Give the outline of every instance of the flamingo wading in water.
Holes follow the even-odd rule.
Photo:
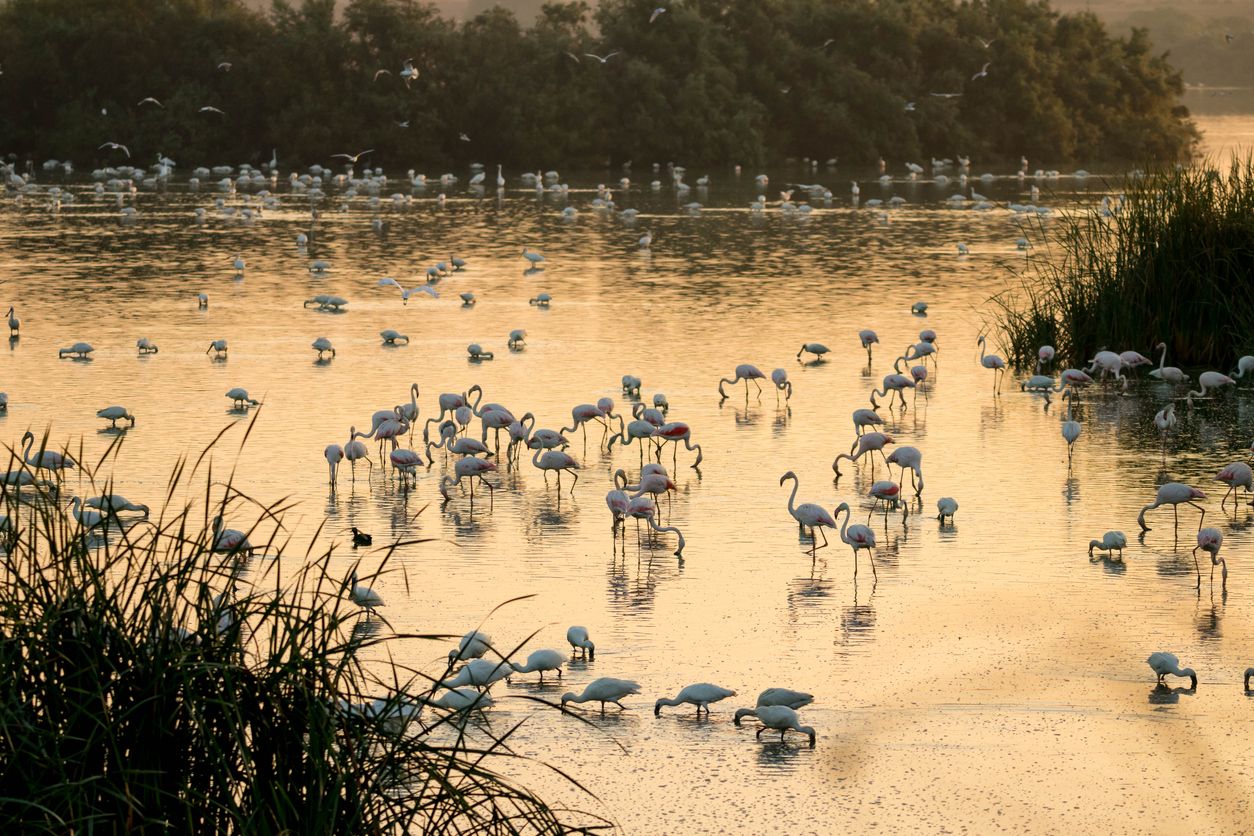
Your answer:
[[[794,506],[795,498],[799,488],[799,479],[793,471],[789,471],[779,478],[781,487],[789,478],[793,480],[793,488],[788,500],[788,511],[798,523],[804,534],[804,528],[809,527],[812,544],[812,554],[819,548],[826,548],[828,544],[825,534],[820,530],[825,527],[836,529],[836,523],[833,517],[822,507],[814,503],[803,503],[798,506]],[[824,541],[822,546],[818,546],[816,534],[821,535]]]
[[[1205,515],[1205,509],[1192,500],[1206,498],[1205,492],[1185,484],[1176,482],[1169,482],[1158,488],[1155,501],[1143,507],[1138,517],[1138,521],[1142,530],[1147,531],[1152,530],[1145,524],[1144,517],[1146,512],[1168,504],[1172,505],[1175,523],[1178,528],[1178,504],[1188,504],[1198,509],[1202,513],[1199,522],[1199,532]]]

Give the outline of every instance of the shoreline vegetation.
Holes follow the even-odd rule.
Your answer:
[[[14,455],[0,503],[5,547],[0,555],[0,676],[8,684],[0,696],[0,819],[26,833],[104,832],[479,833],[564,833],[604,831],[611,823],[590,812],[554,808],[498,770],[519,757],[508,745],[519,724],[496,729],[482,712],[449,710],[429,703],[450,669],[422,673],[391,659],[396,642],[457,640],[454,636],[395,634],[378,615],[364,613],[347,595],[345,574],[361,571],[363,583],[383,573],[394,550],[427,541],[400,542],[357,556],[350,567],[316,534],[304,554],[294,553],[281,521],[287,502],[263,505],[216,479],[206,451],[194,465],[183,459],[174,467],[163,505],[142,518],[106,511],[107,538],[89,517],[80,522],[64,510],[80,474],[67,475],[60,490]],[[217,513],[231,520],[255,519],[256,553],[223,553],[209,518]],[[95,477],[117,452],[116,442],[94,468],[83,464],[81,491],[111,491]],[[176,499],[204,461],[205,494],[186,506]],[[544,699],[516,698],[551,707]],[[576,779],[557,772],[584,793]]]
[[[1188,368],[1207,367],[1229,373],[1241,355],[1254,353],[1254,298],[1247,289],[1254,271],[1254,159],[1246,157],[1223,168],[1211,160],[1195,167],[1164,167],[1110,186],[1109,192],[1123,192],[1096,207],[1059,214],[1055,231],[1037,234],[1049,244],[1037,249],[1006,291],[992,298],[996,323],[1005,335],[1007,359],[1021,369],[1032,369],[1042,344],[1056,348],[1055,366],[1085,368],[1098,350],[1137,350],[1159,362],[1159,343],[1167,343],[1166,364]]]
[[[238,0],[0,0],[0,150],[12,161],[67,159],[82,165],[142,163],[163,155],[187,166],[210,163],[305,165],[371,148],[362,165],[443,166],[475,161],[511,167],[592,167],[623,164],[760,165],[801,158],[870,166],[883,157],[895,171],[908,160],[964,155],[982,161],[1185,160],[1199,137],[1181,102],[1182,78],[1140,29],[1114,38],[1092,13],[1061,14],[1034,0],[850,0],[687,0],[662,6],[655,0],[603,0],[594,11],[582,2],[548,2],[535,22],[521,22],[499,6],[460,23],[440,17],[433,6],[411,0],[351,0],[337,11],[334,0],[275,1],[266,14],[250,10]]]

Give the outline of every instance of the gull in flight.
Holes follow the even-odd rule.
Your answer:
[[[142,106],[146,104],[153,104],[159,107],[164,107],[156,98],[152,97],[147,97],[142,99],[137,103],[137,107]]]
[[[464,132],[460,132],[459,137],[460,141],[465,142],[470,142],[471,140],[469,136]]]
[[[108,141],[99,146],[98,150],[106,148],[106,147],[116,151],[118,149],[123,150],[127,158],[131,157],[129,150],[126,146],[116,142]]]
[[[334,158],[344,158],[354,163],[358,162],[360,158],[370,153],[374,150],[370,149],[354,154],[341,153],[330,155]]]
[[[229,72],[232,67],[232,62],[222,62],[217,65],[217,69],[225,72]]]
[[[407,86],[419,76],[419,71],[413,65],[413,59],[409,59],[404,62],[403,68],[400,73],[400,77],[406,81]]]
[[[654,23],[658,17],[659,17],[668,10],[664,7],[658,7],[653,10],[649,20],[650,24]]]
[[[373,80],[377,82],[380,76],[385,75],[390,75],[391,71],[387,69],[378,69],[374,75]]]
[[[958,92],[954,93],[944,92],[930,92],[929,95],[933,97],[946,98],[954,98],[961,97],[962,93]]]
[[[988,74],[988,68],[991,64],[986,61],[980,71],[973,75],[971,80],[974,81],[980,78],[986,77]]]
[[[410,120],[405,120],[403,121],[396,121],[396,125],[401,128],[409,128],[410,124]]]
[[[598,60],[601,64],[605,64],[613,57],[621,53],[618,51],[610,53],[603,57],[590,53],[585,53],[585,57],[589,57]]]
[[[224,116],[224,111],[216,107],[212,106],[204,106],[199,109],[199,112],[203,113],[208,112],[212,112]]]
[[[987,40],[986,42],[983,38],[979,38],[980,41],[984,49],[989,49],[996,39]]]
[[[577,63],[581,63],[581,59],[575,54],[569,51],[566,51],[565,54],[567,56]]]
[[[914,112],[916,109],[916,103],[912,101],[906,103],[904,109],[907,112]]]

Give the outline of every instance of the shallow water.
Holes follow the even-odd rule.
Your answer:
[[[1153,514],[1144,541],[1135,539],[1137,510],[1152,499],[1161,470],[1152,414],[1180,391],[1142,383],[1129,395],[1086,391],[1077,415],[1084,428],[1069,472],[1059,409],[1007,382],[999,398],[975,348],[990,296],[1004,286],[1022,219],[1003,208],[980,213],[942,203],[957,187],[899,181],[886,190],[862,174],[862,208],[851,208],[845,172],[818,171],[837,196],[806,218],[751,214],[752,176],[711,171],[713,186],[683,199],[637,187],[617,200],[642,212],[634,226],[589,209],[593,179],[563,202],[512,183],[501,200],[455,188],[441,210],[432,186],[405,209],[380,208],[331,194],[308,251],[292,242],[310,227],[306,201],[280,191],[285,206],[250,224],[217,217],[212,188],[138,194],[133,224],[80,180],[69,186],[80,198],[54,215],[35,197],[0,207],[0,272],[23,320],[21,339],[0,352],[0,375],[11,402],[0,433],[14,444],[28,426],[98,457],[112,440],[94,410],[118,402],[138,416],[115,469],[119,493],[158,504],[174,457],[198,450],[234,422],[214,463],[256,497],[300,501],[284,524],[302,546],[323,520],[336,538],[351,524],[385,539],[441,538],[399,550],[396,571],[371,580],[396,631],[465,633],[508,597],[534,595],[496,612],[483,627],[505,649],[540,631],[527,648],[561,648],[568,624],[586,624],[598,646],[594,663],[572,663],[561,684],[500,683],[494,695],[560,694],[603,675],[634,679],[643,687],[626,712],[585,710],[603,732],[521,700],[502,700],[487,716],[500,729],[528,716],[515,747],[571,772],[599,795],[599,805],[545,770],[521,768],[529,785],[554,799],[604,812],[630,832],[829,832],[839,821],[858,831],[1240,831],[1250,812],[1252,707],[1239,682],[1254,656],[1248,559],[1254,508],[1221,511],[1213,475],[1227,462],[1248,459],[1254,396],[1248,388],[1200,404],[1170,443],[1169,475],[1211,491],[1205,520],[1222,528],[1231,575],[1225,592],[1204,573],[1199,592],[1191,556],[1197,512],[1182,510],[1177,540],[1167,510]],[[338,490],[329,491],[322,450],[420,386],[422,419],[433,415],[436,394],[481,384],[485,399],[537,415],[539,427],[569,424],[571,406],[609,395],[624,406],[619,377],[641,376],[645,400],[662,391],[705,452],[699,472],[680,450],[668,517],[688,541],[680,562],[670,537],[638,547],[634,528],[615,546],[603,498],[616,468],[638,471],[637,449],[601,451],[598,431],[570,435],[581,479],[558,494],[527,461],[502,477],[494,500],[438,502],[443,456],[405,492],[389,472],[341,469]],[[870,467],[850,469],[833,485],[831,462],[854,438],[849,416],[923,327],[938,331],[939,361],[929,385],[902,410],[881,410],[897,443],[921,448],[926,487],[907,520],[870,511]],[[799,474],[798,501],[847,502],[878,531],[877,582],[837,538],[813,560],[786,511],[785,470]],[[730,714],[771,685],[811,691],[817,699],[799,713],[819,734],[813,750],[801,736],[755,742],[751,721],[737,730]],[[788,405],[740,387],[720,404],[715,385],[740,362],[787,369],[796,391]],[[651,715],[653,700],[704,680],[740,691],[701,720],[678,708]],[[1161,648],[1199,671],[1198,692],[1158,691],[1144,658]],[[380,276],[418,285],[426,266],[456,253],[470,265],[406,306]],[[1040,181],[1044,206],[1098,200],[1102,179]],[[247,419],[230,412],[224,391],[241,385],[265,403],[243,454],[233,455]],[[1129,533],[1126,561],[1088,560],[1087,542],[1111,528]],[[434,671],[447,646],[397,643],[396,660]],[[1027,181],[1004,177],[975,187],[997,201],[1026,200]],[[351,302],[339,316],[300,307],[314,293],[339,293]],[[794,357],[805,340],[832,346],[828,362],[805,366]],[[84,339],[97,348],[91,363],[57,359],[56,349]],[[936,498],[952,495],[961,505],[952,528],[935,521]],[[868,326],[880,332],[870,371],[855,334]],[[377,332],[391,326],[411,336],[409,346],[381,347]],[[524,245],[547,255],[545,271],[525,276]],[[883,217],[865,201],[894,194],[909,200]],[[320,365],[308,344],[327,335],[339,354]],[[215,363],[203,350],[216,337],[229,340],[229,359]],[[504,344],[511,328],[526,328],[527,348],[511,353]],[[468,362],[467,342],[497,352],[491,362]],[[146,335],[161,353],[137,359],[133,342]],[[651,253],[634,247],[644,228],[656,236]],[[542,290],[555,297],[550,310],[527,305]],[[697,217],[676,210],[688,199],[708,205]],[[344,549],[331,564],[346,573],[356,555]],[[332,263],[324,278],[308,273],[313,258]],[[771,200],[792,174],[772,172]],[[242,280],[230,268],[237,253],[249,262]],[[930,302],[926,319],[909,313],[918,299]],[[580,210],[573,223],[557,215],[565,204]],[[473,309],[456,299],[466,289],[479,297]]]

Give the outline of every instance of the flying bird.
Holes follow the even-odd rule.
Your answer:
[[[906,103],[904,109],[907,112],[914,112],[916,109],[916,103],[911,101]]]
[[[203,113],[208,112],[212,112],[224,116],[224,111],[216,107],[212,106],[204,106],[199,109],[199,112]]]
[[[381,75],[388,75],[392,74],[390,70],[384,68],[376,71],[373,77],[373,81],[377,82]]]
[[[341,153],[330,155],[334,158],[344,158],[356,164],[360,159],[362,157],[370,153],[372,153],[373,149],[370,149],[354,154]]]
[[[930,92],[929,95],[933,97],[943,98],[947,99],[961,97],[963,94],[959,92],[949,93],[951,92]]]
[[[156,98],[152,97],[147,97],[142,99],[137,103],[137,107],[142,106],[146,104],[153,104],[159,107],[164,107]]]
[[[397,121],[396,124],[399,128],[410,128],[410,120],[405,120],[403,121]]]
[[[988,74],[988,68],[991,63],[985,62],[981,70],[972,76],[971,80],[974,81],[980,78],[986,77]]]
[[[229,72],[232,67],[232,62],[222,62],[217,65],[217,69],[225,72]]]
[[[620,54],[619,50],[610,53],[603,57],[590,53],[585,53],[585,57],[589,57],[597,60],[602,64],[606,64],[613,56]]]
[[[565,55],[577,63],[581,63],[579,56],[569,51],[565,51]]]
[[[459,140],[463,142],[470,142],[471,140],[469,136],[464,132],[459,133]]]
[[[128,159],[131,156],[128,148],[124,145],[110,141],[98,146],[98,150],[106,148],[110,148],[111,150],[115,150],[119,149],[123,151]]]
[[[407,87],[419,76],[419,70],[413,66],[413,59],[409,59],[404,62],[403,68],[400,73],[400,77],[405,80]]]
[[[662,14],[666,13],[667,9],[664,7],[656,7],[651,14],[649,21],[650,24],[654,23]]]
[[[996,39],[986,40],[979,38],[979,39],[984,49],[989,49]]]

